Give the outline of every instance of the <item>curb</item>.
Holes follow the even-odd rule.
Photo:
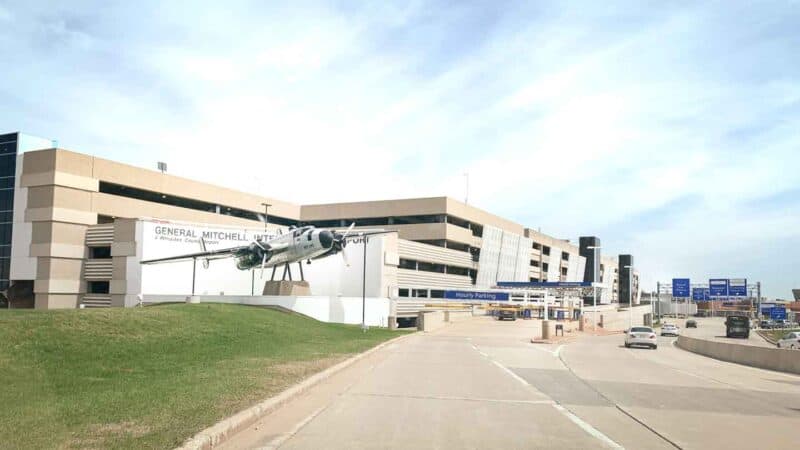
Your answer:
[[[313,375],[305,379],[277,394],[229,417],[224,419],[192,436],[174,450],[209,450],[223,443],[227,438],[254,423],[259,419],[274,411],[300,394],[363,358],[389,345],[416,334],[415,332],[393,338]]]

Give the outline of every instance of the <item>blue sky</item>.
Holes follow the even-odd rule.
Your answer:
[[[466,172],[470,177],[470,203],[561,238],[598,235],[609,253],[633,252],[647,289],[676,275],[702,280],[714,275],[761,280],[768,296],[790,297],[790,287],[800,287],[800,56],[800,2],[408,2],[294,2],[281,6],[260,2],[10,2],[0,0],[0,130],[17,130],[58,140],[62,147],[147,167],[165,159],[173,173],[302,203],[448,195],[463,200]]]

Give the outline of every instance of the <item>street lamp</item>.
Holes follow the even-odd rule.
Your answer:
[[[268,218],[268,208],[272,206],[271,204],[262,202],[261,205],[264,206],[265,210],[264,226],[264,230],[265,236],[267,232]],[[266,240],[266,235],[265,238]]]
[[[632,321],[633,313],[632,315],[633,302],[632,287],[633,265],[627,265],[623,268],[628,269],[629,273],[629,287],[628,291],[629,309],[629,331],[632,327]]]
[[[592,282],[593,290],[593,333],[596,334],[597,318],[597,286],[596,286],[598,274],[597,273],[597,268],[599,264],[598,258],[597,251],[603,247],[600,246],[588,246],[587,249],[593,250],[594,254],[593,261],[593,284]]]

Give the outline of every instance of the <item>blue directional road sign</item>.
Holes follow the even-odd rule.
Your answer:
[[[729,279],[709,279],[709,296],[713,298],[714,297],[725,297],[729,296]]]
[[[686,278],[673,278],[672,283],[672,296],[675,298],[690,298],[690,279]]]
[[[747,279],[741,278],[743,279],[729,279],[729,295],[733,297],[747,297]]]
[[[695,301],[708,301],[709,299],[709,289],[707,288],[692,288],[692,300]]]
[[[777,320],[786,319],[787,316],[785,307],[774,307],[770,309],[770,318],[774,320]]]

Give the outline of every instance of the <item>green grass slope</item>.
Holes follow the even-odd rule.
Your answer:
[[[313,373],[397,335],[385,329],[371,329],[365,334],[356,326],[321,323],[304,317],[267,309],[235,305],[206,304],[124,309],[45,311],[0,311],[0,448],[168,448],[221,419],[283,389]]]

